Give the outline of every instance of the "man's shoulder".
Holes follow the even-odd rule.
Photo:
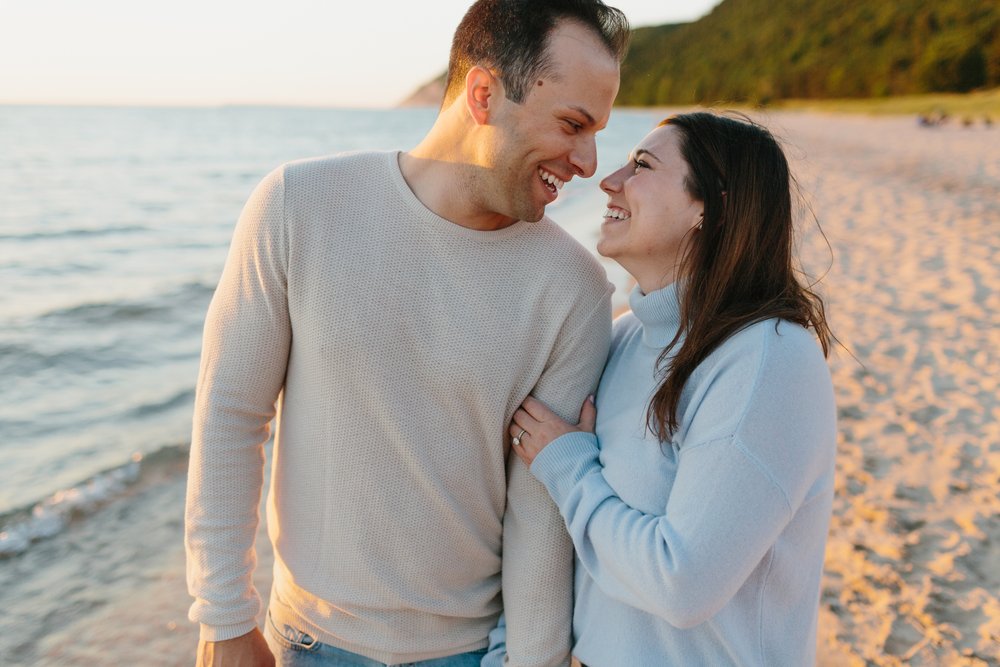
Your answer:
[[[392,168],[395,151],[354,151],[316,157],[305,158],[287,162],[275,169],[263,182],[281,186],[286,207],[289,211],[306,212],[328,211],[337,206],[331,206],[332,201],[349,208],[360,200],[371,197],[373,192],[381,192],[393,187]]]
[[[367,151],[353,151],[315,157],[303,158],[285,163],[279,168],[285,175],[286,179],[291,178],[296,180],[309,179],[317,177],[325,178],[350,175],[356,178],[359,173],[386,169],[396,151]]]
[[[587,301],[607,298],[613,290],[604,267],[593,253],[585,247],[567,231],[547,216],[532,225],[530,249],[525,258],[547,283],[555,286],[558,293]]]
[[[586,274],[603,283],[607,283],[606,272],[596,257],[573,236],[546,215],[539,221],[532,224],[533,237],[535,251],[543,257],[548,271],[555,269],[565,269]]]

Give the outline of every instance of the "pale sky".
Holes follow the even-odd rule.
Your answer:
[[[143,0],[0,0],[0,103],[187,105],[258,104],[358,107],[386,107],[394,105],[422,83],[445,71],[452,34],[472,0],[181,0],[148,3]],[[633,27],[696,20],[722,0],[607,0],[627,14]]]

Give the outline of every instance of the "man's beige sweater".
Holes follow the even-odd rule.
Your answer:
[[[482,648],[504,606],[511,665],[547,665],[568,662],[572,597],[572,550],[561,519],[546,491],[510,452],[506,424],[529,392],[574,422],[585,396],[595,388],[610,344],[610,285],[596,260],[549,219],[490,232],[475,231],[440,218],[421,204],[401,175],[396,152],[354,154],[292,163],[273,172],[255,189],[240,218],[226,267],[208,313],[196,402],[186,515],[189,590],[196,599],[189,617],[201,624],[203,639],[222,640],[248,633],[262,607],[250,577],[256,563],[253,548],[270,420],[277,415],[272,480],[267,506],[268,527],[276,558],[270,610],[278,625],[291,624],[321,641],[387,663],[423,660]]]

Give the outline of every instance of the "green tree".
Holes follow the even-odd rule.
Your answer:
[[[931,41],[918,65],[918,77],[927,92],[966,92],[985,85],[987,80],[987,62],[981,46],[976,42],[969,43],[964,34],[949,33],[940,35]]]

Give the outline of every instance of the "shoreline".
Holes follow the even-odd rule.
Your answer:
[[[658,104],[646,106],[614,105],[613,110],[640,112],[663,110],[675,112],[699,109],[735,109],[752,113],[781,111],[854,116],[913,116],[938,110],[957,117],[963,114],[989,114],[1000,125],[1000,87],[963,93],[932,93],[870,98],[801,98],[777,99],[764,103],[720,100],[707,104]],[[23,108],[29,107],[50,108],[166,110],[282,109],[320,112],[348,110],[378,112],[391,112],[401,110],[436,111],[440,102],[436,94],[422,103],[409,103],[405,100],[392,105],[373,107],[353,107],[259,102],[196,104],[163,102],[159,103],[114,104],[20,101],[0,101],[0,107]]]

